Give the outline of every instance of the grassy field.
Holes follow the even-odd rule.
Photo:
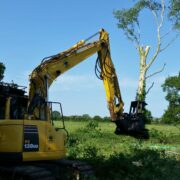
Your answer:
[[[118,136],[114,134],[115,126],[113,123],[107,122],[98,122],[94,121],[88,122],[80,121],[82,122],[66,121],[66,128],[69,133],[69,139],[67,144],[68,152],[68,159],[77,159],[85,161],[92,165],[95,171],[95,175],[94,179],[163,179],[180,179],[180,126],[151,125],[146,126],[149,130],[150,136],[150,140],[139,140],[129,136]]]

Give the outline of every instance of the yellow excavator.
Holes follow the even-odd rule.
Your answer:
[[[60,168],[62,164],[60,160],[64,158],[66,154],[65,141],[66,143],[66,131],[64,123],[62,128],[55,127],[52,116],[53,109],[52,108],[53,104],[58,105],[62,116],[63,116],[61,104],[57,102],[50,102],[48,98],[48,92],[49,88],[55,79],[97,52],[98,56],[95,65],[95,70],[97,77],[103,81],[109,110],[112,122],[116,123],[116,134],[126,134],[146,138],[148,138],[148,133],[145,127],[145,119],[143,113],[146,104],[143,102],[132,101],[129,113],[123,113],[123,108],[124,104],[122,99],[115,69],[111,58],[110,51],[109,37],[107,32],[103,29],[89,38],[85,40],[81,40],[69,49],[55,55],[44,58],[40,64],[32,72],[30,76],[29,95],[27,96],[25,92],[25,87],[14,84],[0,82],[0,162],[4,162],[0,167],[0,176],[7,178],[7,175],[24,179],[58,179]],[[88,169],[86,164],[67,161],[62,163],[72,167],[83,169],[82,167],[86,167],[86,171]],[[99,39],[90,43],[90,39],[99,34]],[[11,162],[17,162],[14,164]]]

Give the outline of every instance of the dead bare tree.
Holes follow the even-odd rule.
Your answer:
[[[135,45],[139,55],[140,69],[139,79],[137,92],[136,96],[136,100],[141,101],[145,101],[146,96],[149,91],[153,87],[154,83],[146,91],[146,81],[151,77],[163,71],[165,67],[165,63],[161,70],[159,70],[149,75],[148,74],[149,69],[157,58],[160,53],[168,48],[175,40],[179,36],[180,32],[178,31],[180,28],[180,0],[170,0],[166,5],[165,0],[137,0],[132,8],[114,11],[114,14],[118,21],[118,28],[122,29],[128,39],[132,41]],[[149,10],[152,14],[156,23],[157,35],[156,33],[157,39],[157,43],[154,54],[148,58],[148,56],[150,49],[150,45],[142,45],[141,42],[140,26],[139,17],[140,12],[145,8]],[[171,20],[171,29],[167,33],[163,34],[161,30],[164,24],[165,18],[165,14],[168,14],[169,20]],[[174,38],[167,44],[163,46],[162,40],[168,36],[173,30],[177,29],[176,34]]]

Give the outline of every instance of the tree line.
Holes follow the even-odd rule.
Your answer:
[[[90,121],[92,120],[106,122],[111,121],[111,118],[109,117],[102,117],[98,115],[93,116],[93,117],[88,114],[82,114],[84,115],[79,115],[63,116],[63,117],[65,121]],[[53,120],[58,120],[62,118],[62,117],[60,113],[60,112],[55,110],[55,111],[52,112],[52,116]]]

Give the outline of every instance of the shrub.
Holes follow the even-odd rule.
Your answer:
[[[97,121],[93,120],[91,120],[91,122],[90,120],[86,126],[86,128],[91,129],[97,129],[99,125],[99,123]]]
[[[98,115],[97,115],[93,117],[93,120],[98,121],[102,121],[103,119]]]

